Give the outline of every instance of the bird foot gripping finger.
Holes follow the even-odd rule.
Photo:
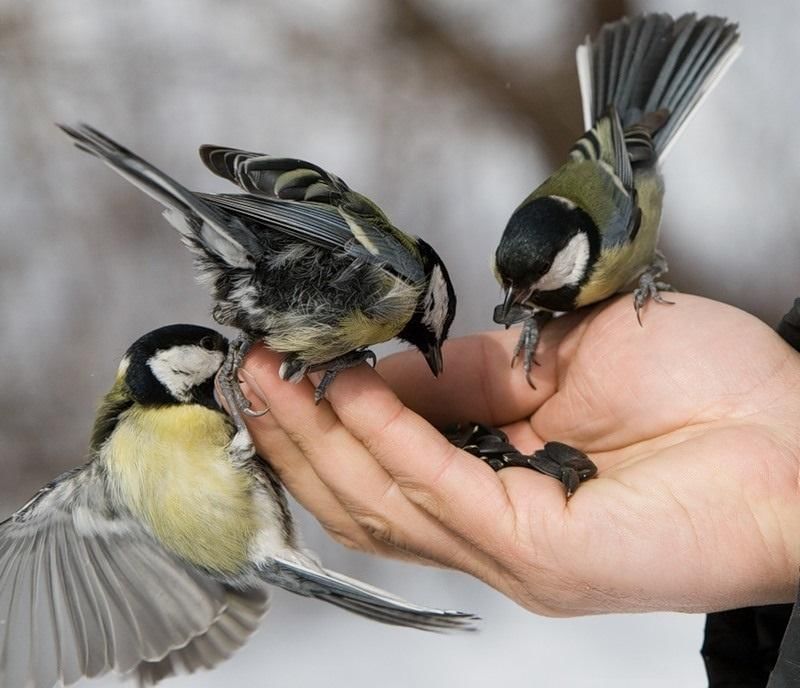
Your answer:
[[[238,430],[242,431],[245,427],[242,417],[243,414],[253,417],[259,417],[269,411],[269,407],[257,412],[252,410],[250,401],[246,398],[240,387],[239,371],[246,354],[254,342],[253,338],[241,332],[237,337],[230,342],[227,355],[220,369],[217,379],[220,392],[224,398],[230,414]]]
[[[324,397],[327,390],[337,375],[344,370],[357,366],[365,362],[369,363],[373,368],[376,364],[377,360],[375,353],[370,350],[361,350],[351,352],[325,363],[308,367],[306,372],[325,371],[322,379],[315,390],[314,398],[316,404],[319,404]]]
[[[511,365],[514,366],[521,353],[526,380],[532,389],[536,389],[531,377],[531,372],[534,365],[539,365],[534,357],[538,344],[542,327],[552,318],[552,314],[546,311],[539,311],[531,314],[524,320],[520,336],[512,354]]]
[[[263,401],[265,397],[258,387],[252,375],[247,374],[242,367],[246,355],[255,342],[255,338],[245,333],[241,333],[230,343],[229,354],[225,362],[230,366],[223,366],[226,375],[229,375],[232,383],[231,388],[237,408],[243,414],[252,417],[262,417],[270,410],[265,401],[265,407],[258,411],[253,410],[251,403],[241,390],[241,383],[246,382],[257,394]],[[246,374],[247,380],[241,380]],[[236,384],[232,384],[235,378]]]
[[[641,313],[641,309],[647,302],[650,299],[659,304],[674,305],[674,302],[664,299],[661,295],[661,291],[675,291],[671,285],[657,279],[667,270],[667,264],[663,254],[657,252],[654,260],[650,267],[640,276],[638,287],[633,291],[634,299],[634,305],[638,323],[642,326]]]
[[[445,430],[444,434],[451,443],[485,462],[495,471],[511,467],[520,467],[532,469],[557,480],[564,485],[567,497],[571,496],[577,489],[581,483],[595,476],[597,472],[597,467],[586,454],[568,445],[558,442],[549,442],[541,449],[530,455],[521,454],[508,440],[508,436],[502,431],[476,422],[451,427]]]
[[[224,398],[236,431],[232,438],[228,448],[229,455],[238,464],[245,465],[252,459],[255,449],[249,432],[242,417],[242,410],[249,407],[249,402],[242,393],[238,383],[237,368],[242,358],[237,359],[235,352],[229,347],[228,354],[216,377],[216,384],[220,394]]]
[[[642,323],[641,316],[641,309],[647,302],[650,299],[659,304],[674,305],[675,302],[664,299],[661,295],[660,291],[675,291],[669,284],[657,280],[649,273],[644,273],[640,278],[638,287],[634,292],[634,304],[637,320],[641,327]]]

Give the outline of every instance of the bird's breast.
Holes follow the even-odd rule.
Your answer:
[[[324,363],[352,351],[390,340],[398,334],[413,316],[420,295],[420,287],[393,276],[378,273],[381,277],[364,286],[364,291],[346,303],[329,303],[325,292],[311,308],[294,303],[292,308],[281,311],[274,310],[264,319],[263,338],[269,349],[284,353],[296,353],[308,364]]]
[[[234,574],[242,570],[248,560],[248,549],[258,531],[253,479],[248,472],[237,467],[228,459],[227,448],[231,438],[231,427],[222,413],[197,405],[186,404],[151,409],[136,407],[126,412],[102,450],[111,484],[131,512],[143,522],[166,548],[193,564],[226,574]]]

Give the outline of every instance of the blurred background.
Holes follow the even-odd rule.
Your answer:
[[[800,5],[795,0],[755,3],[745,0],[582,1],[514,0],[492,3],[475,0],[260,0],[145,0],[135,3],[0,0],[0,286],[0,518],[14,511],[46,480],[83,460],[95,404],[112,380],[121,353],[141,333],[167,322],[210,323],[208,294],[196,285],[189,255],[160,215],[160,206],[72,146],[52,123],[87,120],[193,188],[221,192],[225,184],[204,170],[195,150],[203,142],[311,159],[379,202],[396,224],[429,240],[448,263],[460,300],[454,335],[489,327],[499,290],[488,270],[489,256],[513,207],[559,163],[582,128],[573,54],[585,34],[626,13],[651,10],[724,14],[740,22],[745,51],[684,133],[665,166],[667,190],[661,245],[671,264],[669,279],[677,288],[732,303],[773,325],[800,292],[800,167],[794,158],[798,84]],[[703,617],[662,614],[559,620],[537,618],[465,575],[376,560],[345,551],[303,515],[307,542],[329,565],[420,602],[478,612],[484,619],[482,633],[468,637],[439,637],[381,626],[277,591],[270,617],[249,645],[215,672],[175,680],[168,685],[205,687],[235,685],[459,686],[602,685],[704,686],[700,649]]]

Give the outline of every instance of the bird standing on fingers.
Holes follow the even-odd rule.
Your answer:
[[[319,402],[338,371],[375,358],[369,347],[397,337],[419,348],[435,376],[443,370],[442,347],[455,314],[456,296],[444,263],[429,244],[394,227],[380,209],[366,197],[350,189],[341,179],[308,162],[212,146],[201,147],[201,158],[212,171],[240,185],[246,194],[208,194],[191,192],[139,157],[88,125],[61,128],[73,139],[77,147],[93,155],[167,207],[165,217],[178,230],[194,255],[200,281],[209,287],[216,302],[213,313],[216,322],[239,329],[243,333],[232,345],[220,384],[240,427],[244,427],[236,410],[248,407],[236,383],[236,373],[250,344],[259,340],[286,356],[280,372],[282,378],[297,381],[310,371],[326,371],[315,395]]]
[[[578,48],[577,60],[586,132],[573,146],[568,161],[524,200],[511,216],[494,255],[493,273],[505,291],[504,302],[495,309],[494,321],[507,326],[522,320],[523,329],[514,358],[521,353],[528,381],[541,327],[556,312],[568,311],[602,300],[620,291],[633,289],[636,315],[649,299],[666,304],[659,292],[671,288],[659,279],[668,267],[657,247],[664,189],[659,165],[696,109],[740,52],[738,28],[724,18],[687,14],[675,19],[665,14],[649,14],[604,25],[597,36]]]

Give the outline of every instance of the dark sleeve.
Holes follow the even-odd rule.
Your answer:
[[[729,610],[707,614],[703,646],[701,651],[709,681],[709,688],[764,688],[776,662],[779,649],[792,609],[792,604],[780,604]]]
[[[791,614],[781,645],[779,655],[773,671],[770,676],[767,688],[787,688],[800,686],[800,593]]]

